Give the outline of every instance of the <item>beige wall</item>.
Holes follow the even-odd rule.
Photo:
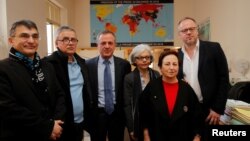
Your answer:
[[[194,0],[195,18],[196,16],[197,21],[201,21],[208,17],[210,18],[211,26],[211,40],[220,42],[222,47],[226,54],[229,65],[231,71],[230,76],[233,77],[238,77],[236,69],[236,64],[238,60],[245,59],[250,62],[250,56],[249,58],[250,48],[250,40],[249,36],[250,30],[249,26],[250,24],[250,19],[248,13],[250,13],[250,9],[249,8],[250,4],[250,0],[237,0],[239,1],[231,0]],[[250,78],[250,73],[248,73],[246,77]]]
[[[64,25],[69,25],[73,27],[74,29],[74,19],[76,19],[76,17],[77,17],[75,13],[76,13],[74,6],[75,6],[75,0],[49,0],[53,2],[62,9],[61,14],[62,14],[61,17],[61,24]]]
[[[47,50],[46,23],[46,17],[45,0],[0,0],[0,15],[1,19],[0,26],[1,24],[0,31],[0,58],[5,58],[9,49],[9,46],[7,41],[8,35],[9,30],[13,22],[23,19],[29,19],[33,21],[37,24],[41,38],[39,47],[38,51],[41,57],[45,56],[47,54]],[[74,25],[75,14],[74,7],[74,0],[52,0],[55,2],[63,9],[62,12],[62,24],[65,25]],[[3,48],[2,46],[3,43]]]
[[[90,14],[90,1],[88,0],[74,0],[75,2],[75,7],[74,9],[76,18],[74,20],[74,25],[77,31],[79,40],[79,47],[90,47]]]
[[[174,0],[174,32],[175,30],[174,35],[174,45],[176,46],[180,46],[181,44],[181,43],[178,39],[177,28],[177,24],[179,20],[185,16],[187,16],[194,17],[195,9],[194,0]]]
[[[11,24],[18,20],[25,19],[29,19],[33,21],[37,24],[41,38],[41,39],[38,51],[41,56],[42,56],[48,53],[47,52],[46,46],[47,48],[46,40],[47,42],[46,35],[46,20],[45,5],[45,1],[43,0],[6,0],[6,4],[7,22],[7,29],[9,30],[11,26]]]

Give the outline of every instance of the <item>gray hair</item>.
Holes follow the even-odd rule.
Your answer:
[[[115,33],[112,33],[114,32],[107,30],[103,30],[105,31],[101,31],[100,34],[99,32],[96,38],[96,43],[99,43],[100,36],[102,35],[111,34],[115,39],[115,43],[116,41],[116,37]]]
[[[76,35],[76,31],[72,28],[68,26],[62,26],[60,27],[59,27],[55,33],[55,37],[58,38],[59,35],[64,31],[71,31],[75,33]]]
[[[9,32],[9,36],[11,37],[14,36],[15,32],[16,32],[16,28],[20,26],[24,26],[29,29],[33,29],[33,28],[38,31],[37,25],[33,21],[24,19],[25,20],[21,20],[14,22],[16,23],[13,23],[11,28]]]
[[[186,20],[190,20],[194,22],[199,30],[199,26],[194,18],[190,17],[185,17],[181,19],[178,23],[178,30],[180,30],[179,27],[182,22]]]
[[[129,56],[129,60],[132,65],[136,66],[135,62],[136,58],[137,56],[138,58],[138,55],[145,51],[149,51],[148,52],[150,55],[150,61],[152,64],[154,57],[153,59],[153,54],[150,46],[146,44],[140,44],[136,46],[132,49],[132,50]]]
[[[186,17],[182,18],[178,23],[178,27],[183,21],[187,20],[190,20],[197,24],[196,20],[194,18],[190,17]]]

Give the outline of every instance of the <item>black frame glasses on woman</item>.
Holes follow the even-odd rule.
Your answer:
[[[151,59],[151,56],[137,56],[139,57],[135,57],[135,59],[142,61],[145,59],[147,61]]]

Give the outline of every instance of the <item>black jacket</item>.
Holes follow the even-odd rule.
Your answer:
[[[126,124],[129,132],[134,132],[135,135],[137,135],[139,127],[138,128],[139,120],[138,101],[139,97],[142,91],[140,73],[139,71],[136,67],[132,72],[126,75],[124,79],[124,107],[126,119]],[[160,76],[159,72],[156,71],[148,67],[150,76],[150,81]]]
[[[115,87],[116,105],[116,110],[119,111],[120,115],[123,118],[121,119],[125,119],[124,114],[124,99],[123,101],[124,95],[123,97],[124,79],[125,75],[131,72],[131,66],[128,61],[126,61],[123,59],[114,56],[115,70]],[[98,72],[97,68],[98,64],[99,56],[98,56],[91,59],[87,60],[87,65],[90,71],[91,80],[90,78],[91,84],[91,88],[93,95],[93,101],[95,109],[99,108],[98,107]]]
[[[65,132],[74,132],[71,129],[74,124],[73,106],[72,103],[70,88],[70,85],[68,71],[68,57],[65,55],[60,51],[56,51],[50,56],[43,58],[47,61],[51,63],[54,67],[56,71],[56,75],[60,83],[66,94],[66,103],[67,111],[66,115],[65,126],[64,128]],[[83,93],[84,112],[84,122],[87,123],[90,118],[91,120],[91,114],[90,114],[92,106],[92,101],[90,85],[88,73],[88,70],[85,63],[85,60],[76,54],[74,54],[74,56],[77,62],[81,69],[82,75],[84,80]],[[89,126],[88,125],[86,130],[88,130]]]
[[[18,140],[33,141],[48,141],[53,129],[54,124],[54,120],[64,120],[65,112],[66,112],[65,105],[65,97],[64,93],[57,80],[55,76],[55,71],[52,65],[46,62],[41,61],[41,66],[44,73],[45,80],[48,86],[48,91],[47,102],[41,101],[42,97],[33,84],[31,76],[29,72],[26,67],[22,64],[13,60],[8,58],[4,60],[0,61],[0,141],[14,141]]]
[[[201,134],[201,131],[204,125],[204,121],[202,119],[202,114],[201,107],[198,101],[198,99],[195,93],[189,84],[179,79],[178,86],[178,91],[172,115],[170,116],[165,95],[162,79],[162,77],[160,77],[151,81],[150,81],[142,93],[140,97],[140,102],[139,106],[140,116],[141,134],[143,134],[143,129],[148,128],[151,141],[191,141],[196,134]],[[139,138],[140,141],[144,138]]]
[[[219,43],[214,42],[202,41],[200,39],[199,52],[198,77],[199,83],[201,88],[201,92],[203,97],[203,103],[207,110],[212,109],[216,112],[223,115],[225,107],[227,98],[230,86],[229,81],[229,72],[226,58],[224,53]],[[181,80],[184,76],[183,70],[183,66],[181,65],[180,64],[179,73],[179,77]],[[180,60],[183,60],[183,56],[184,56],[183,52],[179,49]]]

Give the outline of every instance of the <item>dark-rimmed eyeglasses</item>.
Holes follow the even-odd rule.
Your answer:
[[[180,32],[185,33],[185,35],[188,31],[193,32],[198,28],[196,27],[192,27],[188,28],[180,30]]]
[[[135,57],[135,59],[142,61],[145,59],[146,60],[150,60],[151,57],[149,56],[138,56],[140,57]]]
[[[60,41],[64,43],[65,44],[69,44],[71,42],[73,44],[77,44],[78,43],[78,39],[74,38],[63,38],[62,40],[58,40],[56,41]]]

